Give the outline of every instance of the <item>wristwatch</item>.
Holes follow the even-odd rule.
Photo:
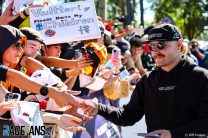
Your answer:
[[[40,90],[40,94],[44,96],[46,96],[48,93],[48,89],[46,84],[45,86],[43,86]]]

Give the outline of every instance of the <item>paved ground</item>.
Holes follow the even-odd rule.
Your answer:
[[[122,134],[123,138],[142,138],[144,137],[140,137],[135,134],[138,133],[146,132],[146,126],[144,116],[141,121],[140,119],[139,123],[138,121],[134,126],[124,127],[122,127]],[[124,98],[120,100],[120,106],[121,106],[126,103],[128,103],[128,102],[130,98],[130,95],[128,98]]]

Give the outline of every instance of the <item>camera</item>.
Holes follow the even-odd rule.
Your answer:
[[[74,52],[74,59],[78,59],[78,58],[82,57],[82,52],[81,54],[80,50],[76,49]]]
[[[191,44],[192,48],[198,47],[198,42],[196,41],[192,41]]]
[[[114,23],[114,28],[117,28],[118,27],[118,23]]]
[[[9,100],[19,101],[21,97],[21,95],[16,93],[6,93],[5,97],[5,101],[11,101]]]

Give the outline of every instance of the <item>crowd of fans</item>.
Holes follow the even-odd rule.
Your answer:
[[[106,138],[108,137],[106,132],[99,132],[105,127],[110,130],[110,137],[121,138],[121,128],[98,115],[91,117],[85,114],[87,109],[82,110],[81,105],[84,99],[92,99],[106,105],[118,107],[120,98],[128,97],[142,76],[155,69],[155,61],[151,54],[151,47],[147,44],[142,42],[147,41],[149,32],[153,27],[146,28],[143,33],[137,34],[136,29],[132,26],[125,26],[118,18],[110,19],[105,21],[100,17],[98,17],[98,22],[101,33],[101,38],[77,42],[61,43],[46,45],[40,33],[28,26],[23,28],[21,24],[29,15],[29,8],[36,5],[32,5],[23,12],[16,15],[12,15],[12,2],[0,17],[0,42],[1,48],[0,53],[1,57],[1,87],[5,94],[1,94],[0,113],[1,117],[0,121],[1,125],[6,124],[12,125],[10,118],[9,111],[17,107],[18,102],[12,101],[4,101],[4,95],[11,92],[21,94],[21,101],[36,102],[40,103],[41,115],[43,121],[49,132],[57,126],[56,130],[57,132],[56,137],[93,138],[101,137]],[[203,50],[196,39],[191,40],[185,39],[182,41],[181,56],[187,55],[197,64],[203,68],[208,69],[208,56],[207,51]],[[100,50],[104,54],[100,55],[93,51],[100,63],[102,58],[106,59],[103,63],[98,65],[94,74],[86,85],[82,85],[86,80],[82,77],[90,77],[85,74],[83,75],[85,69],[96,64],[95,58],[86,57],[81,48],[93,47],[94,48],[104,46],[104,49]],[[46,77],[48,73],[54,80],[54,82],[45,81],[44,74]],[[43,78],[36,79],[34,74],[41,70]],[[38,95],[47,96],[39,100]],[[82,56],[77,57],[78,53]],[[43,89],[46,89],[45,94]],[[49,125],[50,122],[54,125]]]

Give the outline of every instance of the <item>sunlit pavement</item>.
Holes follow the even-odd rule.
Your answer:
[[[127,127],[122,127],[122,134],[123,138],[145,138],[143,137],[136,136],[138,135],[135,133],[139,133],[146,132],[146,127],[145,120],[144,116],[140,121],[135,124],[135,125]],[[122,106],[124,104],[129,102],[130,98],[130,95],[128,98],[124,98],[120,100],[120,106]]]

